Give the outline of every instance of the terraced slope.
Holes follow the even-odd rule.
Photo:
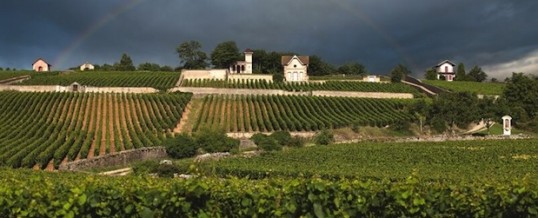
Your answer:
[[[282,130],[295,131],[313,131],[325,128],[337,128],[349,126],[353,124],[361,125],[382,126],[404,120],[413,120],[412,116],[403,111],[403,107],[412,100],[367,99],[351,98],[323,97],[291,96],[266,95],[260,96],[217,96],[211,95],[205,97],[198,118],[193,127],[194,131],[202,127],[220,127],[229,132],[266,132]]]
[[[78,72],[64,73],[54,72],[37,74],[33,75],[31,79],[25,81],[20,85],[59,85],[66,86],[72,84],[73,82],[77,82],[83,85],[102,87],[153,87],[157,89],[164,90],[174,87],[179,78],[180,74],[176,72],[117,72],[115,71],[111,72],[90,71],[86,72]]]
[[[167,137],[166,133],[171,132],[180,120],[185,106],[191,98],[191,94],[132,94],[60,93],[38,93],[0,92],[0,165],[16,167],[57,168],[62,162],[71,160],[88,158],[129,149],[158,145]]]

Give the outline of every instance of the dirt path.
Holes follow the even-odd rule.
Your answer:
[[[95,127],[95,131],[97,134],[97,127],[100,126],[100,120],[101,110],[100,112],[101,99],[100,94],[98,94],[95,99],[94,102],[95,104],[93,108],[93,113],[94,117],[93,118],[92,127]],[[87,159],[93,158],[95,155],[95,147],[98,139],[96,133],[96,135],[89,149]]]
[[[114,120],[115,114],[115,110],[114,95],[116,94],[110,94],[108,98],[108,121],[107,119],[108,127],[108,132],[110,132],[110,145],[109,151],[112,155],[113,154],[116,152],[115,143],[115,136],[116,132],[114,131],[116,126],[115,119]]]
[[[465,134],[469,134],[481,131],[482,130],[487,128],[486,125],[487,124],[483,121],[480,121],[478,125],[475,126],[469,130],[464,133]],[[492,122],[491,125],[495,124],[495,122]]]
[[[173,131],[175,133],[180,133],[184,131],[187,123],[189,121],[190,115],[192,108],[193,101],[191,100],[186,106],[183,113],[181,118],[179,122],[176,126]]]

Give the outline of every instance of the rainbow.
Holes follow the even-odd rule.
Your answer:
[[[66,60],[66,59],[70,57],[74,50],[75,50],[89,37],[102,27],[120,15],[128,11],[137,6],[147,0],[126,0],[125,2],[112,9],[109,13],[106,14],[91,25],[79,34],[68,46],[63,49],[55,59],[53,63],[54,66],[61,66]]]

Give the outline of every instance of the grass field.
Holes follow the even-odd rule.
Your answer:
[[[27,75],[33,75],[36,73],[32,71],[0,71],[0,81],[3,80],[16,77]]]
[[[235,175],[234,176],[254,178],[277,177],[301,177],[320,176],[324,178],[335,178],[346,177],[381,180],[402,180],[414,172],[421,178],[429,180],[472,181],[507,181],[528,176],[532,179],[538,179],[538,139],[532,139],[528,140],[511,140],[471,141],[408,143],[373,143],[343,144],[327,146],[317,146],[291,149],[273,153],[267,153],[257,157],[247,158],[233,158],[207,163],[202,168],[221,176]]]
[[[465,91],[485,95],[501,95],[506,84],[501,83],[497,83],[485,82],[481,83],[477,82],[461,81],[454,81],[450,82],[437,80],[422,80],[422,82],[452,91],[459,92],[463,92]]]
[[[99,71],[90,71],[86,72],[71,72],[67,73],[53,72],[34,74],[31,79],[25,81],[20,85],[61,85],[65,86],[77,82],[83,85],[102,87],[153,87],[157,89],[164,90],[174,87],[179,78],[180,74],[176,72],[127,72],[113,71],[109,72]]]

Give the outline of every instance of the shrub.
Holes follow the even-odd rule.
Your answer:
[[[186,134],[181,134],[175,137],[171,138],[170,138],[163,142],[164,146],[166,147],[166,151],[168,155],[169,155],[173,158],[182,158],[191,157],[195,155],[198,148],[198,147],[193,138]]]
[[[269,136],[264,136],[259,142],[258,147],[266,151],[277,151],[282,149],[282,147],[274,138]]]
[[[277,131],[273,133],[269,136],[271,137],[277,141],[281,146],[285,146],[289,145],[290,142],[292,138],[290,133],[286,131]]]
[[[314,138],[314,142],[319,145],[326,145],[331,144],[334,140],[334,136],[332,132],[328,130],[325,129],[320,132],[316,134]]]
[[[159,164],[155,169],[153,173],[157,173],[158,176],[161,177],[169,178],[173,178],[175,173],[180,173],[180,169],[175,165],[171,164]]]
[[[291,138],[289,143],[288,146],[293,147],[303,147],[305,143],[305,140],[303,138],[296,136]]]
[[[236,139],[231,138],[226,135],[225,131],[221,129],[209,128],[203,128],[194,134],[196,144],[206,152],[212,153],[217,152],[228,152],[234,148],[239,147],[240,141]]]
[[[154,173],[156,168],[160,165],[159,164],[157,161],[153,160],[147,160],[149,161],[144,161],[136,164],[132,167],[134,175],[142,175],[147,174]]]
[[[395,130],[396,131],[404,131],[409,130],[410,126],[410,123],[408,121],[404,120],[399,120],[391,125],[391,129]]]

